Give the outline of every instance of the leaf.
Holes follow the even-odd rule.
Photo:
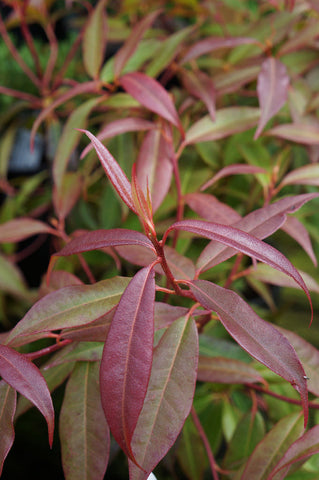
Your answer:
[[[99,385],[99,362],[78,362],[73,371],[67,384],[60,415],[59,428],[62,451],[62,464],[66,480],[103,480],[108,461],[110,442],[109,430],[103,414],[101,403]]]
[[[100,384],[103,409],[109,426],[114,438],[129,458],[136,462],[131,447],[131,441],[144,401],[151,371],[153,352],[154,330],[154,322],[155,285],[153,265],[141,270],[134,276],[124,292],[117,308],[108,333],[103,352],[100,375]]]
[[[277,113],[286,102],[287,98],[289,83],[289,77],[285,65],[278,60],[272,57],[268,57],[262,64],[257,83],[257,90],[259,102],[261,110],[261,115],[254,138],[256,140],[269,120]]]
[[[180,254],[173,248],[165,245],[164,250],[165,256],[169,267],[175,279],[179,280],[180,279],[190,279],[194,278],[195,274],[195,267],[191,259]]]
[[[119,81],[124,90],[145,107],[161,116],[177,127],[183,135],[183,129],[173,102],[169,94],[159,82],[152,78],[140,72],[133,72],[125,75],[120,78]]]
[[[101,360],[102,356],[103,346],[103,342],[89,341],[82,341],[78,343],[73,342],[66,346],[62,349],[52,358],[46,363],[46,369],[49,369],[65,363],[84,362],[96,362]]]
[[[0,255],[0,288],[2,292],[11,294],[20,298],[27,298],[28,294],[27,287],[24,279],[20,271],[16,265],[5,256]]]
[[[160,130],[150,130],[145,136],[139,152],[136,169],[138,182],[144,192],[150,191],[153,209],[154,213],[158,209],[166,195],[170,187],[173,169],[172,160],[174,153]]]
[[[81,325],[77,327],[73,327],[62,330],[61,335],[62,339],[70,339],[75,341],[100,342],[105,342],[115,311],[115,306],[110,311],[96,319],[87,324]]]
[[[206,189],[215,183],[222,178],[226,177],[230,175],[246,174],[267,173],[265,169],[257,166],[253,166],[244,164],[233,164],[225,167],[220,170],[208,181],[202,186],[200,190],[202,191]]]
[[[252,356],[260,362],[292,384],[292,386],[300,393],[304,414],[304,423],[307,424],[308,414],[308,399],[307,386],[304,370],[293,348],[286,338],[270,324],[261,319],[251,308],[246,302],[233,291],[225,289],[205,280],[198,280],[189,283],[191,290],[199,302],[206,308],[216,312],[221,322],[229,333],[237,342],[242,347]]]
[[[299,414],[293,414],[283,418],[267,433],[263,440],[259,443],[250,457],[242,474],[239,480],[270,480],[269,475],[273,467],[283,456],[289,445],[297,439],[302,434],[302,422]]]
[[[68,172],[63,175],[59,189],[54,188],[53,193],[53,197],[54,209],[57,215],[60,220],[64,220],[68,215],[72,209],[79,199],[83,189],[84,184],[84,180],[82,175],[77,172]]]
[[[174,306],[166,303],[160,302],[155,302],[154,323],[155,330],[160,330],[158,329],[166,328],[172,323],[179,318],[186,315],[188,311],[188,309],[184,307]]]
[[[216,117],[215,122],[212,122],[211,117],[207,115],[203,117],[191,126],[186,133],[185,140],[186,144],[192,144],[200,142],[211,141],[220,139],[249,129],[256,125],[260,116],[260,112],[259,109],[251,107],[229,107],[227,108],[216,110]]]
[[[3,469],[3,464],[12,446],[14,439],[15,434],[14,429],[13,421],[16,408],[16,391],[9,385],[2,381],[0,384],[0,428],[1,432],[0,453],[0,476]]]
[[[317,260],[311,244],[310,236],[307,230],[301,222],[297,218],[293,217],[288,217],[285,222],[281,228],[284,231],[290,236],[297,242],[298,242],[310,258],[315,266],[317,266]]]
[[[138,463],[146,471],[144,472],[129,460],[130,480],[146,480],[149,474],[164,456],[174,443],[191,409],[196,381],[198,350],[198,337],[195,322],[186,316],[175,321],[166,331],[154,351],[152,370],[148,388],[143,407],[136,426],[132,440],[132,450]]]
[[[157,126],[154,123],[144,119],[136,117],[128,117],[112,121],[105,126],[99,133],[96,137],[100,142],[113,137],[127,132],[147,130],[153,129]],[[81,155],[82,158],[93,149],[93,144],[89,144],[83,151]]]
[[[243,384],[259,382],[264,383],[264,380],[256,370],[245,362],[238,360],[228,358],[218,357],[199,356],[198,373],[197,377],[198,381],[227,384]]]
[[[58,252],[53,255],[58,256],[67,256],[84,252],[112,246],[129,245],[138,245],[149,249],[156,253],[154,246],[147,236],[139,232],[131,230],[118,228],[118,229],[105,230],[101,229],[86,233],[73,239]]]
[[[283,198],[274,203],[253,211],[234,224],[233,226],[254,236],[260,239],[267,237],[273,233],[281,227],[285,221],[287,213],[293,213],[303,206],[306,202],[315,198],[319,195],[315,193],[313,194],[307,194],[288,197]],[[197,265],[201,271],[206,270],[217,264],[230,258],[235,252],[234,250],[212,241],[202,252],[198,258]]]
[[[185,220],[173,224],[166,232],[164,236],[164,243],[168,233],[172,230],[185,230],[210,239],[218,241],[256,259],[261,261],[280,271],[293,278],[299,286],[303,289],[307,296],[312,309],[309,292],[300,274],[287,258],[280,252],[273,247],[255,237],[233,227],[210,222],[206,222],[198,220]]]
[[[299,168],[295,169],[287,174],[285,176],[280,184],[280,188],[287,185],[294,185],[298,184],[305,185],[310,185],[319,186],[319,164],[310,164]],[[318,144],[319,142],[319,128],[318,130]]]
[[[201,99],[206,106],[212,121],[215,121],[215,111],[216,113],[215,103],[216,93],[213,81],[211,79],[206,73],[200,71],[196,71],[196,73],[189,71],[183,72],[182,80],[185,87],[194,97]]]
[[[121,48],[116,54],[114,58],[114,77],[117,78],[120,74],[130,58],[132,57],[140,42],[144,34],[150,27],[153,22],[162,10],[156,10],[147,15],[135,26],[127,39],[124,44]]]
[[[178,449],[176,454],[183,471],[189,480],[203,480],[205,471],[207,467],[207,459],[205,449],[203,443],[190,415],[186,420],[178,444]]]
[[[92,12],[85,28],[82,45],[83,57],[83,63],[86,71],[91,77],[95,79],[97,78],[105,55],[107,31],[107,22],[105,6],[106,6],[106,0],[100,0]]]
[[[32,339],[37,337],[41,338],[44,332],[48,332],[64,328],[78,326],[87,324],[109,311],[118,303],[121,296],[130,279],[123,277],[115,277],[98,282],[93,285],[76,285],[63,288],[55,292],[49,294],[37,302],[11,331],[5,342],[13,346],[18,346],[27,343]]]
[[[45,233],[56,234],[56,230],[55,230],[48,225],[38,220],[26,217],[21,217],[5,222],[0,225],[0,243],[7,243],[11,242],[14,243],[19,242],[31,236],[36,235],[41,233]]]
[[[215,196],[209,194],[195,193],[190,194],[186,194],[184,198],[185,203],[195,212],[201,217],[209,221],[214,221],[218,223],[226,224],[231,224],[240,221],[241,217],[236,211],[226,204],[219,201]]]
[[[224,37],[226,38],[218,37],[209,37],[196,43],[190,47],[185,56],[181,59],[181,65],[204,54],[209,53],[217,49],[224,48],[231,48],[239,45],[256,43],[255,39],[247,37]]]
[[[39,410],[45,418],[48,426],[49,443],[52,447],[54,426],[54,411],[51,397],[46,383],[38,368],[34,365],[23,355],[4,345],[0,345],[0,375],[4,381],[32,402]]]
[[[276,480],[283,480],[285,477],[285,469],[295,463],[301,460],[305,461],[304,460],[310,456],[319,452],[319,425],[316,425],[299,438],[291,445],[270,474],[268,479],[271,480],[276,476]]]
[[[319,127],[316,125],[301,123],[291,123],[289,124],[282,124],[275,127],[267,131],[267,136],[273,136],[299,143],[307,145],[319,145]]]
[[[102,143],[92,134],[86,130],[80,130],[88,136],[92,143],[95,149],[104,170],[113,186],[121,198],[128,207],[135,213],[137,213],[133,203],[132,197],[131,186],[125,174],[119,165],[114,158]]]
[[[79,142],[81,135],[78,129],[86,127],[87,118],[93,108],[99,103],[103,97],[99,97],[97,98],[92,98],[84,103],[79,107],[75,109],[69,117],[63,129],[61,137],[58,144],[53,164],[53,177],[55,186],[58,191],[56,195],[59,197],[59,192],[62,186],[63,177],[67,167],[71,154]]]

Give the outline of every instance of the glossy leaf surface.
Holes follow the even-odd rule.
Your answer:
[[[99,362],[78,362],[73,371],[67,384],[60,415],[59,428],[62,447],[62,464],[66,480],[103,480],[108,461],[110,442],[109,430],[102,411],[99,386]]]
[[[174,322],[166,331],[154,351],[152,370],[147,393],[142,410],[135,429],[132,441],[132,449],[137,461],[143,468],[145,472],[129,461],[130,473],[130,480],[146,480],[149,474],[163,457],[174,443],[190,411],[193,399],[197,370],[198,345],[197,330],[195,323],[186,317],[182,317]]]
[[[122,296],[111,324],[104,348],[101,365],[100,380],[102,404],[108,424],[115,439],[126,454],[134,461],[134,454],[131,448],[131,441],[143,404],[147,389],[151,371],[153,352],[155,288],[154,272],[152,266],[141,270],[134,276]]]
[[[198,280],[190,283],[190,287],[196,298],[204,307],[217,313],[221,322],[229,333],[237,342],[242,347],[252,356],[292,384],[292,385],[299,393],[301,397],[305,420],[305,426],[308,418],[308,399],[307,386],[304,369],[293,348],[284,336],[270,324],[261,319],[251,308],[246,302],[233,291],[225,289],[205,280]]]
[[[16,391],[11,386],[6,383],[2,381],[0,384],[0,427],[1,431],[0,454],[0,476],[3,468],[4,459],[5,460],[10,450],[13,443],[15,434],[14,429],[13,421],[16,408]]]
[[[254,139],[258,138],[267,123],[280,109],[285,103],[287,99],[289,81],[289,77],[285,65],[277,59],[270,57],[264,61],[261,67],[261,70],[258,76],[257,87],[258,97],[261,110],[261,115]]]
[[[4,345],[0,345],[0,375],[4,381],[33,403],[40,411],[46,420],[48,427],[49,443],[52,447],[54,426],[54,411],[51,397],[46,383],[38,368],[23,355],[12,349]]]
[[[35,304],[33,306],[11,332],[6,341],[9,344],[13,346],[22,345],[30,341],[43,332],[58,330],[62,328],[72,327],[87,324],[96,319],[110,310],[119,302],[120,298],[130,279],[122,277],[114,277],[114,278],[101,281],[93,285],[76,285],[63,288],[56,292],[50,293]]]

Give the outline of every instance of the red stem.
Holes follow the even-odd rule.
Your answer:
[[[42,69],[40,64],[39,57],[37,52],[27,23],[25,20],[25,13],[27,6],[27,2],[24,2],[24,3],[21,9],[18,2],[16,11],[19,16],[20,16],[21,22],[21,30],[24,37],[27,45],[31,53],[35,66],[36,71],[38,78],[42,78]]]
[[[302,406],[302,402],[299,400],[290,398],[283,395],[278,394],[272,391],[259,386],[260,385],[250,384],[246,384],[246,387],[265,394],[269,395],[273,397],[291,404]],[[309,408],[315,409],[319,409],[319,403],[309,402],[308,404]]]
[[[81,43],[84,32],[83,30],[82,30],[77,37],[69,51],[60,70],[56,76],[54,81],[53,88],[54,89],[58,88],[62,82],[63,82],[65,73],[70,63],[73,59]]]
[[[54,68],[55,67],[58,55],[58,44],[56,36],[53,28],[51,24],[50,23],[46,26],[45,31],[50,44],[50,55],[43,78],[43,88],[47,88],[50,83],[52,76]]]
[[[71,343],[73,341],[69,339],[65,339],[50,346],[37,351],[25,354],[26,357],[31,361],[44,356],[50,354]]]

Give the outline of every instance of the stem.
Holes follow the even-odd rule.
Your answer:
[[[233,281],[238,270],[242,259],[243,258],[243,254],[241,253],[239,253],[234,264],[229,276],[225,283],[224,288],[229,288],[229,287]]]
[[[168,281],[172,286],[177,294],[183,296],[183,291],[180,287],[176,282],[174,277],[168,265],[166,260],[162,242],[158,241],[156,237],[151,236],[151,240],[155,248],[157,254],[160,260],[160,263],[166,276]]]
[[[53,71],[56,64],[57,59],[58,55],[58,44],[56,36],[53,28],[51,24],[49,23],[45,29],[46,34],[50,44],[50,55],[43,78],[43,87],[46,88],[49,84],[52,77]]]
[[[201,438],[203,442],[207,455],[214,480],[219,480],[219,478],[216,469],[216,464],[212,450],[209,441],[203,428],[201,424],[198,416],[194,407],[192,405],[191,413],[194,423]]]
[[[69,344],[73,341],[69,339],[65,339],[52,345],[48,347],[46,347],[38,351],[25,354],[26,357],[31,361],[52,353]]]
[[[22,8],[20,8],[18,3],[17,13],[20,15],[21,23],[21,29],[27,45],[31,53],[35,66],[36,72],[39,79],[42,75],[42,71],[38,54],[35,47],[28,25],[25,20],[25,12],[27,7],[27,3],[25,1],[24,4]]]
[[[246,384],[246,387],[254,390],[271,396],[275,398],[286,402],[292,404],[302,406],[302,402],[299,400],[290,398],[276,393],[259,386],[259,385],[250,384]],[[309,408],[315,409],[319,409],[319,403],[309,402],[308,403]]]
[[[0,86],[0,93],[17,98],[29,102],[34,105],[33,106],[33,107],[38,106],[38,108],[41,107],[41,102],[39,98],[31,94],[30,94],[16,90],[2,86]]]
[[[58,88],[62,82],[63,82],[65,73],[70,63],[73,59],[82,41],[82,36],[83,38],[84,31],[82,30],[77,37],[70,49],[68,53],[60,70],[56,76],[54,81],[53,88],[54,89]]]

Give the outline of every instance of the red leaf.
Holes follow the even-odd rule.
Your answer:
[[[196,381],[198,354],[198,338],[196,325],[194,321],[186,316],[174,321],[164,334],[154,351],[154,355],[151,375],[145,401],[135,429],[132,441],[132,449],[138,462],[144,470],[143,471],[130,461],[130,480],[146,480],[150,473],[175,442],[190,411],[193,399]]]
[[[141,118],[135,117],[129,117],[116,120],[107,124],[99,133],[96,137],[99,141],[103,142],[102,141],[124,133],[133,131],[137,131],[154,129],[156,126],[155,124],[147,120]],[[81,155],[82,159],[89,151],[91,151],[94,145],[89,144],[83,151]]]
[[[0,375],[4,381],[33,403],[40,411],[47,421],[49,437],[49,443],[52,447],[54,426],[54,411],[52,401],[48,387],[42,375],[36,366],[31,363],[25,356],[6,346],[0,344]]]
[[[118,77],[125,66],[127,62],[132,56],[138,46],[139,42],[147,30],[151,25],[160,12],[160,10],[156,10],[143,18],[133,29],[129,36],[126,40],[124,44],[121,48],[116,54],[114,58],[114,75],[116,79]]]
[[[131,441],[143,404],[146,393],[152,366],[154,327],[155,284],[153,267],[150,266],[139,271],[132,279],[122,296],[111,324],[104,348],[101,364],[100,379],[102,404],[109,427],[115,439],[128,457],[135,461],[134,455],[131,448]]]
[[[223,168],[201,187],[201,191],[205,190],[218,180],[225,177],[230,175],[247,174],[263,173],[267,173],[265,169],[255,166],[243,164],[233,164]]]
[[[241,216],[233,209],[229,206],[219,201],[215,196],[207,194],[197,193],[190,194],[186,194],[184,198],[185,201],[193,211],[206,220],[213,221],[224,224],[231,224],[236,222],[240,220]]]
[[[304,423],[307,424],[308,416],[308,399],[307,384],[303,367],[297,356],[295,351],[284,335],[283,335],[269,323],[261,319],[251,308],[246,302],[233,291],[225,289],[205,280],[198,280],[189,283],[191,289],[196,298],[204,308],[209,309],[217,313],[221,322],[232,337],[236,340],[239,345],[260,362],[292,384],[292,386],[300,393],[305,418]]]
[[[285,222],[281,228],[284,231],[300,244],[304,250],[308,255],[312,261],[315,267],[317,265],[317,260],[311,244],[310,236],[307,230],[301,222],[297,218],[293,217],[288,217]]]
[[[268,121],[277,113],[287,100],[287,96],[289,83],[289,78],[286,67],[278,60],[271,57],[264,61],[261,67],[261,70],[258,76],[257,87],[259,102],[261,110],[261,115],[254,139],[257,139]]]
[[[294,279],[299,286],[303,289],[307,296],[312,310],[312,305],[310,295],[307,287],[298,271],[284,255],[273,247],[263,242],[257,238],[242,231],[236,228],[211,222],[206,222],[198,220],[185,220],[173,224],[166,232],[164,236],[164,242],[170,230],[185,230],[210,239],[215,240],[223,244],[231,247],[247,255],[257,259],[286,274]]]
[[[0,243],[11,242],[18,242],[23,240],[31,236],[36,235],[40,233],[46,233],[57,234],[56,230],[55,230],[48,225],[40,221],[29,218],[20,217],[16,219],[8,221],[0,225]]]
[[[196,43],[188,50],[186,54],[182,59],[181,64],[183,64],[190,60],[198,57],[205,54],[221,48],[231,48],[240,45],[257,43],[255,39],[246,37],[228,37],[224,38],[220,37],[209,37]]]
[[[133,203],[130,183],[127,178],[125,174],[119,165],[111,154],[103,144],[92,134],[86,130],[80,130],[88,136],[92,143],[94,147],[99,158],[103,168],[109,179],[117,192],[126,205],[135,213],[137,213]]]
[[[125,75],[119,79],[121,86],[134,98],[145,107],[163,117],[177,127],[178,127],[183,136],[183,129],[173,102],[169,94],[161,84],[152,78],[140,72],[133,72]]]
[[[16,409],[16,391],[4,382],[2,380],[0,383],[0,425],[1,431],[0,454],[0,477],[3,469],[3,463],[9,452],[13,443],[15,434],[13,422]]]
[[[211,79],[208,75],[200,71],[200,70],[195,73],[187,70],[183,73],[182,80],[187,90],[194,96],[199,99],[203,101],[206,106],[212,120],[213,122],[215,119],[215,103],[216,93],[213,81]]]
[[[145,247],[156,253],[153,245],[149,239],[143,234],[136,231],[125,229],[115,229],[107,230],[101,229],[86,233],[72,240],[58,252],[53,255],[58,256],[67,256],[80,253],[87,251],[99,249],[112,246],[131,245],[137,245]]]
[[[148,187],[151,194],[152,203],[154,212],[158,209],[166,195],[170,187],[173,169],[171,159],[174,154],[169,147],[170,146],[160,130],[152,130],[145,135],[145,136],[139,152],[137,163],[137,175],[138,181],[145,194]]]

